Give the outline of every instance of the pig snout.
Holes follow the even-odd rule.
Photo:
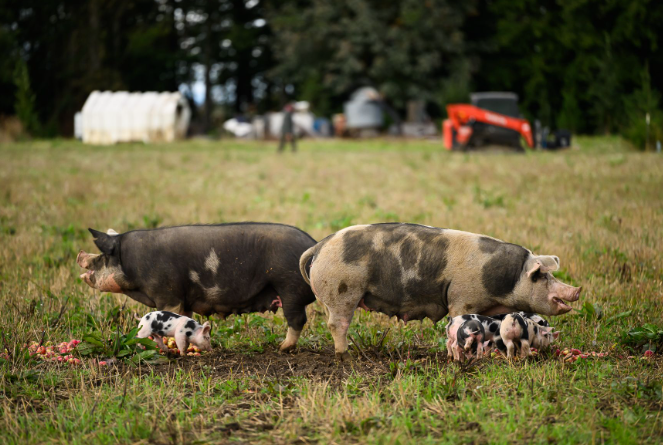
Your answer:
[[[550,289],[549,297],[553,303],[557,306],[558,313],[564,313],[569,312],[572,308],[566,302],[574,302],[579,299],[583,287],[576,287],[565,284],[559,281],[555,281],[552,285]]]
[[[91,287],[103,292],[122,293],[122,288],[116,281],[114,273],[107,273],[105,270],[98,274],[94,271],[88,271],[80,275],[80,278]]]
[[[571,302],[576,301],[579,299],[582,287],[577,288],[557,281],[553,287],[553,292],[556,292],[559,298]]]
[[[81,249],[77,256],[76,261],[78,265],[88,270],[93,259],[99,256],[99,254],[92,254],[88,253]]]
[[[202,351],[212,351],[211,341],[199,341],[195,343],[194,344]]]

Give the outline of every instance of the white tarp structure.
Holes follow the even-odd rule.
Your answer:
[[[76,126],[80,129],[75,132],[81,135],[83,142],[91,144],[114,144],[120,142],[169,142],[186,137],[191,114],[188,103],[180,92],[151,92],[139,93],[99,91],[95,91],[90,94],[83,107]]]
[[[350,101],[344,103],[344,112],[346,119],[347,129],[377,128],[382,126],[383,122],[383,112],[379,104],[381,99],[378,91],[371,87],[364,87],[355,91],[352,95]]]
[[[315,133],[313,129],[313,125],[315,117],[310,111],[295,111],[292,116],[294,126],[294,130],[297,137],[301,137],[302,135],[315,136]],[[284,117],[284,113],[282,112],[268,113],[268,131],[275,137],[280,137],[282,129]]]
[[[281,134],[284,117],[284,112],[269,112],[262,116],[255,116],[251,122],[241,122],[234,118],[228,120],[223,124],[223,128],[239,138],[254,138],[258,139],[271,138],[279,138]],[[319,136],[314,129],[315,115],[309,111],[310,107],[308,101],[298,101],[293,104],[294,111],[292,115],[295,133],[297,137],[305,136],[315,137]]]
[[[240,122],[237,118],[232,118],[223,123],[223,128],[228,131],[235,135],[236,137],[243,138],[250,136],[253,132],[253,127],[251,123],[245,122]]]

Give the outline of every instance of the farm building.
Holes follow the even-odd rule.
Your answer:
[[[75,119],[75,133],[83,142],[91,144],[114,144],[120,142],[169,142],[186,136],[191,115],[191,111],[187,101],[180,92],[157,92],[133,93],[125,92],[93,91],[87,99],[82,109]]]

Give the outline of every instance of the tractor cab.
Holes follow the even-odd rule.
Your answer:
[[[470,94],[470,101],[473,106],[514,118],[522,118],[518,106],[518,98],[517,94],[509,92],[485,92],[483,93],[474,93]]]
[[[448,119],[444,121],[443,126],[444,146],[449,150],[471,150],[493,145],[510,147],[523,152],[523,139],[530,148],[536,147],[532,128],[527,120],[521,116],[518,106],[518,96],[511,92],[482,92],[470,94],[471,104],[447,104]],[[537,132],[539,137],[536,145],[546,149],[562,148],[570,146],[571,133],[565,130],[559,130],[551,133],[545,128]]]
[[[507,92],[484,92],[470,94],[471,104],[453,104],[447,105],[448,118],[443,125],[444,142],[447,149],[462,150],[475,149],[490,145],[506,146],[519,150],[523,150],[520,137],[524,138],[529,147],[534,147],[534,143],[531,126],[527,120],[522,119],[518,106],[518,97],[515,93]]]

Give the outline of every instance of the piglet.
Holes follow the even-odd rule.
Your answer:
[[[535,348],[542,350],[550,346],[560,335],[561,331],[554,331],[554,327],[541,327],[539,324],[537,333],[537,326],[535,326],[535,338],[532,344]]]
[[[484,354],[484,349],[488,347],[489,341],[485,341],[485,331],[483,325],[478,321],[474,319],[464,320],[460,325],[452,326],[453,322],[449,324],[447,331],[448,338],[447,343],[448,355],[453,354],[454,360],[458,361],[473,355],[480,359]]]
[[[169,351],[163,342],[162,337],[174,337],[181,356],[186,354],[189,344],[193,344],[204,351],[211,351],[210,335],[211,327],[208,321],[202,325],[193,319],[185,316],[166,311],[155,311],[147,314],[140,319],[139,327],[141,327],[137,335],[138,338],[145,338],[151,335],[162,351]]]
[[[533,328],[534,323],[527,322],[529,321],[518,313],[513,313],[507,315],[503,320],[500,327],[500,336],[505,348],[507,352],[507,358],[511,358],[515,357],[516,348],[519,347],[521,357],[526,357],[531,355],[530,346],[530,341],[534,335]],[[498,348],[502,345],[498,342]]]
[[[491,342],[495,342],[499,337],[499,330],[501,321],[491,317],[474,314],[466,314],[450,318],[446,329],[447,335],[447,346],[448,356],[451,357],[453,353],[454,344],[458,337],[457,333],[460,326],[467,321],[474,320],[478,322],[482,325],[484,330],[483,337],[484,342],[483,345],[485,349]]]
[[[554,332],[552,327],[543,327],[537,323],[531,318],[523,316],[521,313],[514,313],[506,315],[503,320],[500,327],[500,339],[496,342],[496,346],[501,350],[507,352],[507,358],[513,358],[517,347],[520,351],[520,357],[526,357],[532,355],[530,347],[534,347],[539,349],[543,349],[547,347],[559,336],[559,332]]]

